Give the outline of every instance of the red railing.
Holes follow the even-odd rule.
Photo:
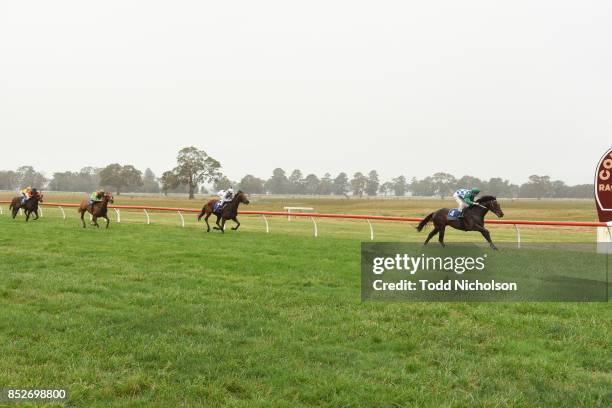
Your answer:
[[[370,221],[385,221],[418,222],[423,218],[413,217],[404,217],[369,215],[343,214],[309,213],[301,213],[273,211],[242,211],[238,214],[245,215],[260,215],[264,220],[267,233],[270,231],[269,224],[265,216],[307,217],[312,220],[314,228],[314,235],[318,237],[318,230],[315,218],[322,218],[349,219],[359,219],[368,221],[370,229],[370,238],[374,240],[374,230]],[[520,232],[518,228],[519,225],[566,227],[608,227],[612,227],[612,223],[596,222],[566,221],[542,221],[520,220],[510,220],[486,220],[486,224],[509,225],[514,226],[517,234],[517,242],[520,247]],[[147,219],[147,223],[150,223],[150,217],[148,211],[169,211],[178,213],[184,226],[183,212],[195,213],[199,213],[200,209],[192,208],[166,207],[159,207],[132,205],[109,205],[109,208],[116,210],[117,220],[120,223],[120,209],[135,210],[143,210]],[[62,207],[79,207],[79,204],[69,203],[41,203],[41,205],[47,206],[58,207],[62,212],[64,218],[66,218]],[[7,204],[11,201],[0,201],[0,204]]]
[[[405,217],[351,214],[319,213],[292,213],[277,211],[240,211],[240,214],[245,215],[289,216],[315,218],[363,219],[389,221],[418,222],[423,218],[415,217]],[[609,225],[604,222],[561,221],[543,221],[521,220],[498,220],[492,219],[485,222],[491,224],[516,225],[564,226],[567,227],[605,227]],[[143,206],[137,205],[109,205],[109,208],[157,211],[188,212],[199,213],[201,209],[191,208]],[[81,204],[67,203],[42,203],[40,205],[56,207],[79,207]],[[10,201],[0,201],[0,203],[9,204]]]

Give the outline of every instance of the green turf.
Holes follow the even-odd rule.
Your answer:
[[[112,224],[110,230],[81,229],[75,221],[49,217],[26,224],[3,215],[0,220],[0,385],[19,387],[68,387],[71,406],[311,406],[610,406],[612,385],[611,310],[608,303],[385,303],[360,301],[359,240],[347,238],[278,233],[266,235],[250,229],[221,235],[164,225]]]

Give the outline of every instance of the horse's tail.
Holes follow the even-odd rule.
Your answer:
[[[14,205],[14,204],[12,201],[9,206],[9,210],[12,210]]]
[[[198,223],[199,222],[203,216],[204,216],[206,211],[205,212],[205,207],[203,207],[200,213],[197,218]]]
[[[425,225],[430,222],[433,217],[434,213],[433,212],[428,215],[422,220],[419,223],[416,228],[418,232],[421,232]]]

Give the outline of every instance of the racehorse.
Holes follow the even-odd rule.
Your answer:
[[[114,197],[110,192],[106,192],[100,201],[93,204],[94,205],[90,204],[89,198],[84,199],[81,203],[78,211],[81,215],[80,217],[82,222],[83,228],[87,228],[84,219],[84,215],[88,212],[92,214],[92,224],[99,228],[97,221],[98,218],[102,218],[106,219],[106,228],[108,228],[110,221],[107,214],[108,208],[108,203],[114,203]]]
[[[28,221],[31,214],[34,213],[35,215],[34,221],[39,218],[38,209],[38,205],[43,202],[43,194],[39,192],[36,189],[32,189],[32,196],[26,202],[22,204],[22,197],[14,197],[11,202],[9,209],[12,210],[12,218],[15,219],[19,209],[23,209],[26,216],[26,222]]]
[[[210,232],[210,226],[208,222],[210,215],[214,213],[217,217],[215,229],[220,230],[224,233],[225,223],[228,220],[233,220],[237,225],[231,229],[233,230],[237,230],[241,224],[237,219],[238,208],[241,203],[246,204],[250,203],[245,193],[238,191],[230,202],[226,203],[220,211],[215,213],[214,209],[219,200],[220,199],[213,199],[207,202],[203,207],[198,217],[198,222],[205,215],[205,219],[207,226],[207,232]]]
[[[484,217],[490,210],[500,218],[505,216],[499,204],[494,196],[484,196],[477,200],[475,204],[463,210],[463,217],[455,220],[448,220],[449,208],[444,208],[440,209],[428,215],[420,222],[416,228],[420,233],[426,224],[433,220],[434,229],[429,234],[423,245],[426,245],[434,235],[439,234],[438,240],[443,247],[445,246],[444,241],[444,235],[446,226],[450,226],[456,229],[466,231],[479,231],[487,241],[492,249],[497,250],[497,248],[493,243],[490,236],[490,232],[484,227]]]

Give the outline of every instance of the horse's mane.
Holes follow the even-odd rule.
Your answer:
[[[496,200],[496,198],[495,196],[485,195],[487,196],[482,196],[482,197],[476,200],[476,202],[481,203],[483,203]]]

